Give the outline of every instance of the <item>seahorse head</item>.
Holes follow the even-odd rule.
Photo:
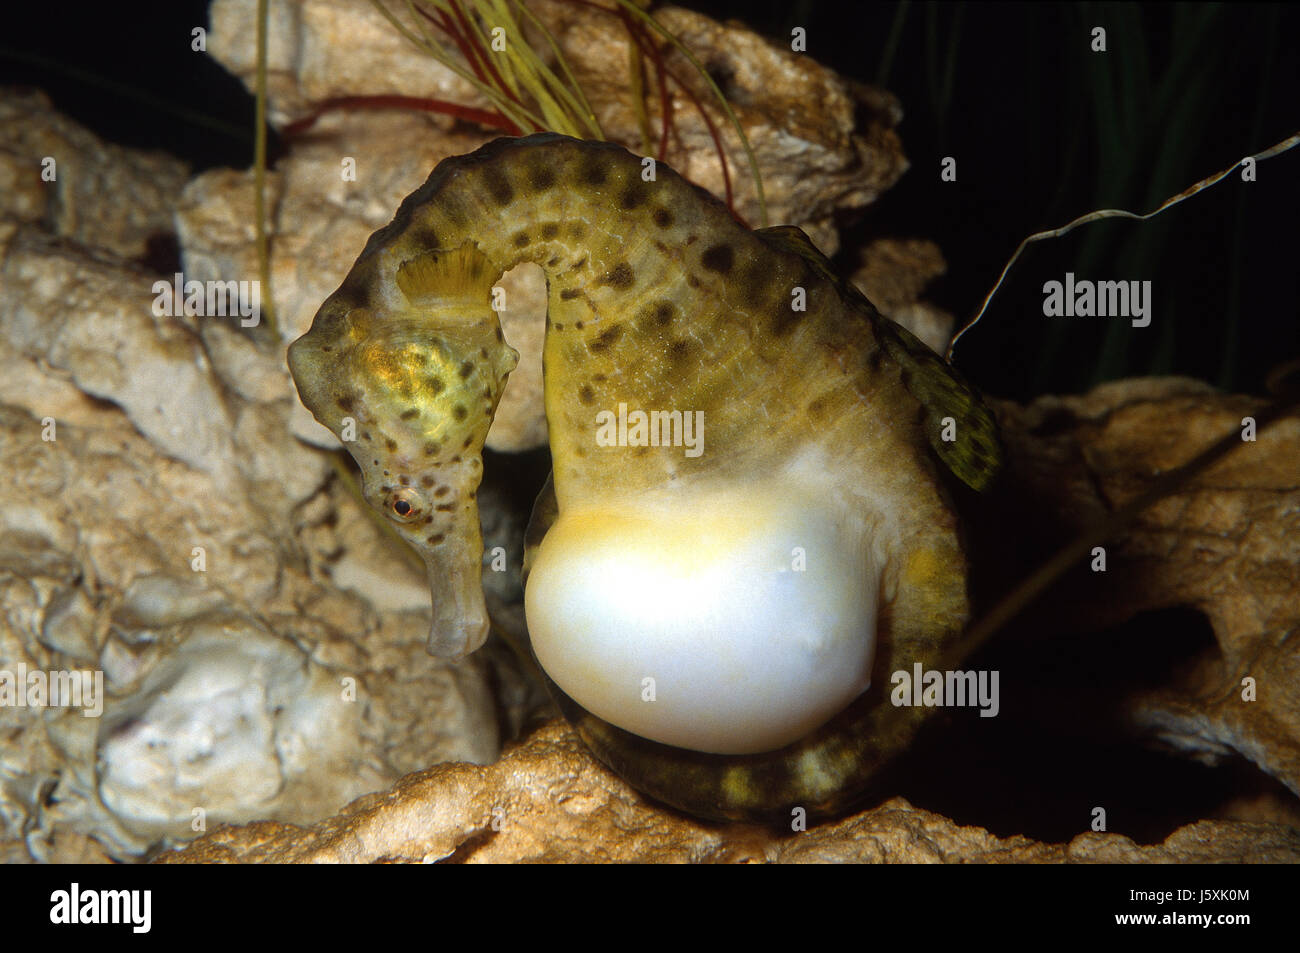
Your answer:
[[[304,403],[343,443],[361,469],[364,497],[425,560],[434,599],[430,651],[446,657],[460,658],[482,645],[489,627],[481,586],[482,543],[475,495],[482,476],[481,451],[507,377],[517,361],[517,353],[503,343],[499,323],[489,304],[492,268],[472,244],[448,251],[416,251],[404,259],[402,250],[389,247],[361,257],[339,290],[324,302],[309,332],[289,347],[289,363]]]

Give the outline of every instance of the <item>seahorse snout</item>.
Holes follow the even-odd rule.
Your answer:
[[[438,657],[459,660],[479,648],[486,640],[490,627],[481,581],[482,545],[476,505],[470,504],[458,515],[465,522],[439,546],[425,549],[424,553],[432,599],[433,614],[428,643],[429,652]]]

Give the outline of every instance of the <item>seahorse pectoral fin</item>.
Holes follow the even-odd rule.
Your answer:
[[[976,389],[967,383],[962,375],[904,328],[891,323],[882,327],[881,340],[892,357],[907,369],[904,379],[909,390],[925,408],[927,438],[936,454],[955,476],[974,490],[983,491],[991,485],[1002,467],[1003,453],[995,418]]]
[[[433,615],[428,644],[430,654],[451,660],[459,660],[481,647],[491,629],[483,593],[481,572],[482,544],[475,510],[473,532],[464,534],[463,541],[449,541],[437,550],[425,554],[432,599]]]

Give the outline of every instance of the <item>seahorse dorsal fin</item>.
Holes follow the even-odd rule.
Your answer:
[[[454,249],[442,249],[423,251],[403,261],[396,270],[395,280],[401,293],[413,303],[438,299],[442,300],[468,298],[476,300],[486,296],[493,278],[489,259],[472,243],[467,243]]]
[[[892,357],[905,368],[904,382],[908,389],[925,408],[927,436],[932,447],[943,463],[963,482],[977,491],[986,489],[1002,466],[1002,451],[994,417],[979,394],[960,373],[904,328],[882,317],[884,323],[880,338]]]
[[[801,256],[822,277],[832,282],[843,299],[870,320],[890,357],[904,368],[903,380],[907,389],[926,409],[926,434],[937,457],[963,482],[977,490],[986,489],[1001,466],[1002,456],[995,420],[978,393],[964,377],[906,329],[882,315],[862,292],[838,275],[802,229],[792,226],[776,226],[755,231],[770,246]]]
[[[756,229],[755,234],[772,247],[798,255],[806,260],[820,276],[830,279],[838,284],[842,283],[826,256],[818,250],[806,233],[798,226],[782,225]]]

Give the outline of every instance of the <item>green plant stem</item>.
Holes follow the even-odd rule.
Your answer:
[[[267,37],[269,18],[269,0],[258,0],[255,129],[254,152],[254,181],[255,225],[258,267],[261,286],[262,318],[272,340],[279,338],[271,284],[269,241],[266,224],[265,193],[267,129]]]

